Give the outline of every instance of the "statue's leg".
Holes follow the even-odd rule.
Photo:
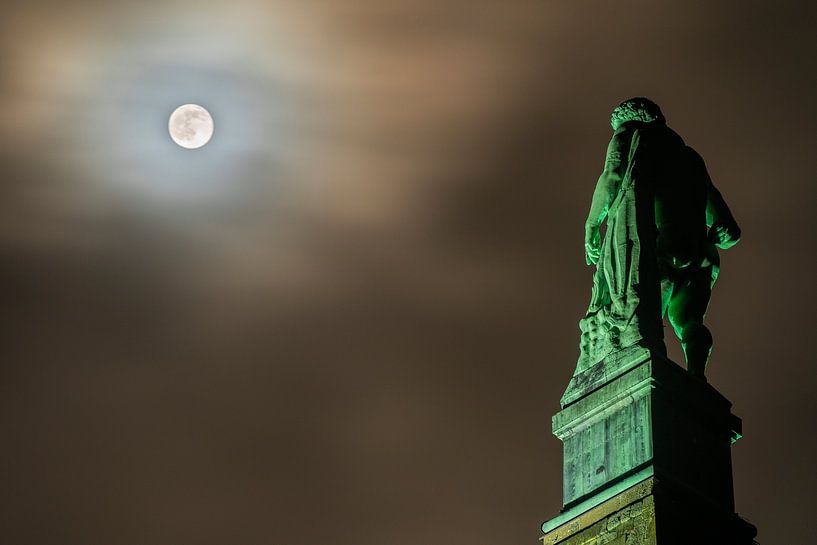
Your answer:
[[[688,372],[700,378],[704,379],[704,371],[712,349],[712,338],[708,329],[704,326],[703,321],[708,305],[711,293],[711,272],[710,267],[687,271],[676,282],[670,298],[668,313],[669,319],[682,344],[687,362]]]

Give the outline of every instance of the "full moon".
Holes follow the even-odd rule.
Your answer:
[[[185,104],[175,109],[169,119],[168,128],[171,137],[176,144],[187,149],[194,149],[199,148],[207,144],[213,135],[214,127],[213,119],[207,110],[201,106],[194,104]]]

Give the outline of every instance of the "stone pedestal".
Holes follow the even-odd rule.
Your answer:
[[[730,447],[741,435],[741,421],[730,412],[731,404],[711,386],[690,376],[685,370],[662,355],[646,348],[634,347],[613,356],[574,376],[562,400],[562,410],[553,417],[553,432],[564,444],[563,490],[564,505],[560,515],[542,524],[544,545],[624,543],[629,544],[722,543],[750,545],[756,532],[754,527],[736,516],[734,506]]]

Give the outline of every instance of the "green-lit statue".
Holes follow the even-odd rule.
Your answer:
[[[577,374],[613,354],[632,346],[640,346],[664,351],[662,317],[666,314],[682,344],[690,373],[702,379],[712,345],[712,338],[703,321],[719,266],[718,248],[726,249],[739,242],[740,230],[722,197],[711,181],[702,158],[668,127],[658,105],[645,98],[638,97],[622,102],[612,113],[613,136],[609,144],[603,171],[597,183],[585,229],[586,263],[596,265],[591,302],[585,318],[581,320],[581,354],[577,368]],[[606,218],[607,224],[603,236],[599,227]]]

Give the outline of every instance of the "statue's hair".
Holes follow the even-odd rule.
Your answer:
[[[644,97],[635,97],[624,101],[613,110],[611,117],[611,125],[615,131],[622,124],[628,121],[638,121],[647,123],[656,122],[664,123],[665,119],[658,105]]]

